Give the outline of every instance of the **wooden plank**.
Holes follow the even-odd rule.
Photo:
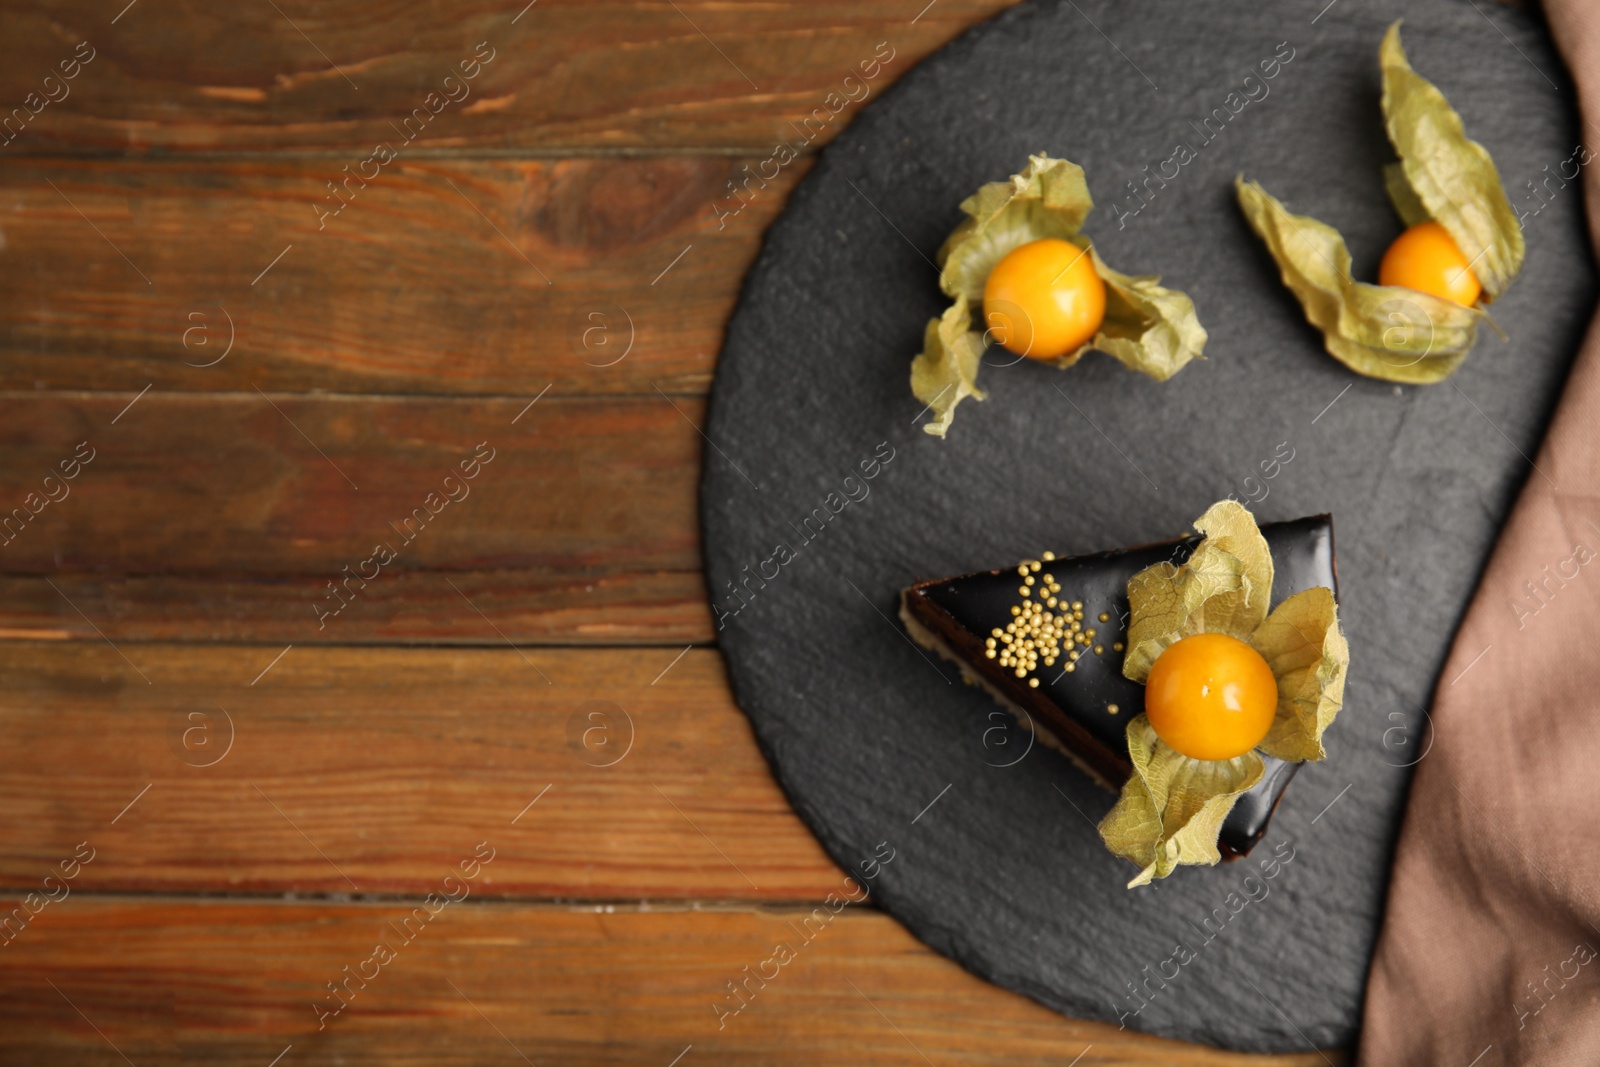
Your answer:
[[[92,0],[58,0],[43,7],[11,0],[1,8],[7,31],[0,39],[0,100],[23,109],[0,137],[4,152],[171,152],[327,149],[354,165],[379,141],[406,143],[402,122],[421,106],[427,119],[409,149],[519,150],[601,148],[761,147],[804,136],[790,125],[814,114],[810,148],[823,143],[858,109],[928,52],[1013,0],[782,0],[643,2],[639,0],[507,0],[474,6],[373,4],[139,5],[119,14]],[[61,68],[77,51],[88,63]]]
[[[554,1063],[570,1065],[858,1064],[1077,1064],[1081,1067],[1318,1067],[1349,1062],[1337,1052],[1253,1058],[1148,1038],[1108,1025],[1070,1021],[974,978],[922,946],[882,914],[856,905],[802,930],[803,911],[675,910],[482,904],[469,896],[400,932],[413,904],[244,903],[202,899],[112,900],[75,895],[45,907],[0,956],[0,1054],[8,1061],[158,1065],[194,1062],[300,1065]],[[741,1012],[720,1016],[712,1005],[738,1003],[727,983],[745,981],[746,967],[753,976]],[[772,963],[777,945],[789,946],[785,965]],[[327,986],[348,981],[345,1002]]]
[[[400,571],[582,568],[621,572],[699,569],[695,505],[703,406],[698,400],[651,397],[603,400],[548,396],[530,408],[526,400],[275,396],[259,393],[189,396],[153,392],[144,396],[54,393],[0,397],[0,510],[11,520],[1,558],[8,573],[43,574],[80,570],[133,574],[308,575],[328,581],[365,574],[369,589]],[[353,598],[346,612],[361,610],[360,578],[339,595]],[[307,602],[299,610],[316,633],[318,615]],[[396,554],[365,566],[380,543]],[[324,589],[329,607],[342,602]]]
[[[695,497],[703,404],[688,398],[577,399],[548,395],[528,409],[526,400],[269,396],[258,393],[195,397],[152,392],[142,396],[24,394],[0,398],[0,569],[0,636],[327,642],[498,640],[566,643],[707,641],[712,632],[700,571]],[[443,481],[485,441],[494,458],[471,480]],[[429,493],[436,507],[451,492],[468,494],[430,517]],[[379,544],[398,554],[385,566],[373,553]],[[79,473],[70,481],[60,478],[62,463]]]
[[[151,392],[143,396],[53,393],[0,395],[0,564],[16,597],[0,599],[0,635],[121,640],[160,638],[302,642],[515,640],[567,642],[706,640],[711,630],[700,573],[696,508],[702,401],[658,396],[604,400],[547,396],[540,400],[318,397],[250,393],[200,396]]]
[[[326,598],[326,576],[104,575],[84,573],[27,576],[0,575],[0,639],[154,641],[293,642],[480,644],[506,638],[530,644],[686,645],[711,643],[715,635],[700,571],[616,572],[570,568],[559,570],[468,570],[401,572],[364,590],[361,608],[343,611],[332,631],[316,629],[307,607]]]
[[[698,156],[648,159],[572,158],[520,162],[401,160],[364,185],[359,179],[330,193],[343,163],[324,157],[234,162],[12,159],[6,170],[6,210],[0,220],[0,284],[11,297],[0,305],[0,389],[169,390],[534,395],[704,393],[743,276],[765,230],[810,162],[792,162],[767,183],[743,171],[760,159]]]
[[[0,642],[6,699],[0,705],[0,808],[6,811],[7,847],[0,851],[0,885],[26,888],[77,842],[88,839],[100,853],[78,879],[80,888],[170,892],[426,893],[463,847],[489,836],[501,854],[479,892],[498,896],[603,899],[678,898],[821,899],[842,877],[785,801],[729,692],[717,652],[668,648],[584,650],[294,648],[32,643]]]

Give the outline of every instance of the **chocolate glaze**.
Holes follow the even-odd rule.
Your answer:
[[[1126,722],[1143,711],[1143,687],[1121,675],[1123,654],[1112,646],[1125,640],[1129,608],[1125,583],[1136,573],[1161,560],[1182,564],[1202,539],[1197,535],[1175,541],[1045,562],[1040,572],[1053,574],[1065,600],[1083,602],[1084,625],[1097,628],[1093,644],[1104,646],[1101,656],[1085,649],[1072,673],[1064,673],[1065,657],[1053,667],[1041,667],[1033,674],[1041,680],[1037,689],[985,656],[985,639],[1013,618],[1010,608],[1021,601],[1016,567],[915,584],[902,593],[902,614],[933,633],[975,673],[1042,723],[1107,782],[1121,784],[1131,773],[1125,738]],[[1274,562],[1273,607],[1292,594],[1321,585],[1337,591],[1331,516],[1323,515],[1262,526]],[[1272,813],[1299,765],[1263,756],[1267,771],[1259,784],[1238,799],[1219,836],[1219,848],[1227,858],[1248,854],[1264,835]]]

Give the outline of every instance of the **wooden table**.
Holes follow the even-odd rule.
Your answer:
[[[1,873],[11,917],[0,929],[0,1045],[5,1063],[469,1064],[1323,1064],[1322,1053],[1254,1060],[1068,1020],[965,974],[868,904],[845,909],[805,955],[766,984],[748,977],[844,877],[784,801],[729,694],[704,593],[695,513],[704,399],[741,276],[809,159],[729,191],[809,114],[816,149],[861,105],[830,94],[869,95],[1007,0],[374,3],[9,0],[0,10],[0,200],[0,471]],[[883,43],[893,53],[872,81],[846,81]]]

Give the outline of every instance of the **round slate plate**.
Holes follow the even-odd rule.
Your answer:
[[[1243,1050],[1278,1051],[1352,1043],[1409,769],[1420,754],[1422,716],[1469,594],[1530,463],[1592,305],[1595,284],[1577,185],[1551,180],[1537,200],[1526,183],[1560,172],[1579,140],[1563,69],[1531,19],[1480,0],[1135,3],[1040,0],[987,23],[911,71],[828,148],[769,235],[728,331],[712,399],[702,501],[709,580],[733,688],[790,799],[837,861],[869,878],[875,900],[925,942],[980,975],[1067,1014]],[[1094,828],[1114,800],[1054,752],[1001,729],[991,700],[910,644],[895,617],[898,590],[912,581],[1006,564],[1041,551],[1088,552],[1179,535],[1215,499],[1258,497],[1262,522],[1327,511],[1335,515],[1343,618],[1353,646],[1350,684],[1326,762],[1301,769],[1256,856],[1126,891],[1132,867],[1104,852]],[[1341,228],[1366,278],[1398,229],[1383,193],[1377,49],[1387,22],[1403,13],[1412,63],[1442,88],[1495,158],[1526,223],[1528,266],[1494,313],[1510,343],[1489,332],[1449,384],[1404,389],[1355,376],[1326,356],[1232,201],[1232,177],[1244,170],[1289,205]],[[1210,335],[1207,358],[1160,385],[1093,354],[1070,371],[993,360],[980,377],[991,398],[962,405],[947,442],[923,435],[907,372],[927,320],[944,309],[930,260],[959,217],[957,204],[984,182],[1006,178],[1042,149],[1084,165],[1099,205],[1086,228],[1110,263],[1128,273],[1156,273],[1193,296]],[[1184,142],[1196,156],[1139,208],[1127,184],[1153,173]],[[1246,481],[1281,449],[1294,453],[1269,482]],[[1244,78],[1278,53],[1287,57],[1269,82]],[[1259,858],[1292,856],[1261,879]],[[804,532],[815,508],[828,520],[819,535]]]

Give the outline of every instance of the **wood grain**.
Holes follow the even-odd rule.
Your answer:
[[[0,635],[27,637],[345,642],[397,641],[611,643],[707,641],[712,631],[700,570],[696,501],[703,401],[669,397],[513,399],[295,396],[254,392],[216,395],[9,394],[0,402],[0,574]],[[493,458],[471,480],[449,477],[484,444]],[[93,457],[70,482],[58,477],[79,450]],[[397,554],[386,566],[373,555],[380,545]]]
[[[189,898],[131,901],[72,896],[46,907],[0,956],[0,1057],[10,1062],[161,1065],[193,1062],[267,1064],[290,1045],[284,1064],[473,1064],[654,1065],[745,1064],[1017,1064],[1150,1067],[1320,1067],[1347,1062],[1336,1054],[1247,1057],[1162,1041],[1104,1025],[1070,1021],[976,979],[921,946],[890,919],[857,905],[801,933],[808,911],[676,910],[481,904],[470,897],[409,928],[408,942],[396,930],[417,901],[332,906],[320,903],[243,903]],[[726,987],[765,966],[782,943],[794,956],[769,982],[751,977],[744,1009],[721,1017],[712,1005],[740,1003]],[[338,1005],[326,983],[346,980],[346,966],[372,979],[348,978],[349,1002],[319,1030],[315,1004]],[[382,940],[393,954],[380,970],[365,964]]]
[[[104,574],[0,575],[0,639],[152,641],[291,642],[482,644],[499,640],[495,630],[518,643],[682,646],[711,643],[715,633],[700,571],[630,572],[565,568],[551,570],[465,570],[401,572],[366,587],[360,608],[343,611],[332,631],[318,629],[307,607],[327,597],[326,576],[151,575],[125,576]]]
[[[800,139],[790,127],[821,108],[830,121],[814,126],[814,144],[824,143],[858,109],[928,52],[1013,0],[764,0],[760,2],[613,0],[503,0],[499,2],[319,5],[300,0],[275,5],[139,4],[111,23],[118,6],[82,0],[28,4],[12,1],[2,7],[7,32],[0,39],[0,102],[39,113],[14,121],[4,153],[328,150],[358,161],[379,140],[400,140],[395,127],[433,92],[469,95],[435,114],[413,146],[434,150],[656,149],[770,147],[777,138]],[[59,65],[85,40],[96,53],[71,81],[59,85]],[[492,54],[465,86],[444,83],[462,61]],[[882,42],[892,59],[863,80],[861,64],[872,61]]]
[[[0,802],[7,814],[7,845],[0,853],[0,885],[28,888],[83,839],[100,850],[78,887],[118,891],[424,894],[473,843],[490,837],[501,855],[478,888],[486,895],[594,899],[739,898],[761,900],[820,900],[844,878],[787,804],[729,692],[717,652],[666,648],[583,650],[290,648],[178,645],[0,643],[0,676],[8,680],[0,714]]]
[[[325,576],[327,581],[375,569],[359,566],[380,542],[398,553],[372,583],[418,568],[505,569],[698,570],[695,508],[702,402],[656,396],[605,401],[549,395],[530,408],[526,400],[290,396],[255,392],[220,396],[63,394],[0,397],[9,414],[0,427],[0,510],[13,518],[1,556],[9,573],[53,574],[62,571]],[[46,480],[86,444],[93,458],[54,491],[65,499],[45,504]],[[470,480],[458,468],[483,455]],[[26,524],[11,509],[38,510]],[[350,591],[359,611],[360,585]]]
[[[744,170],[759,158],[694,157],[484,162],[400,158],[371,181],[339,186],[342,163],[323,157],[199,163],[111,160],[10,160],[0,240],[0,389],[242,391],[536,395],[548,385],[556,395],[704,393],[740,283],[765,230],[810,162],[795,160],[766,181]]]

